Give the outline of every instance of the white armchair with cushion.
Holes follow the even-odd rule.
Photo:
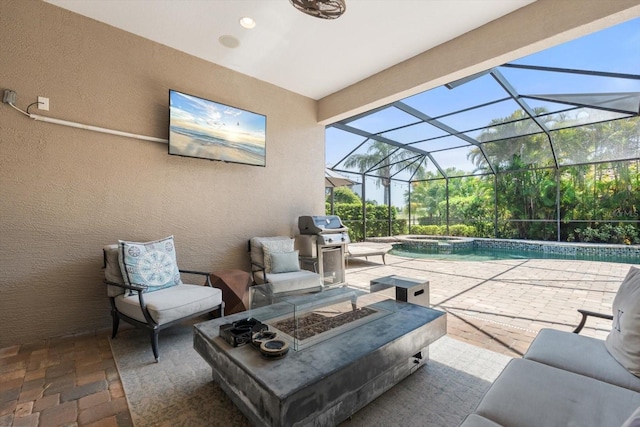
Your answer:
[[[177,266],[173,236],[164,239],[147,243],[121,241],[117,244],[105,246],[103,250],[104,257],[105,277],[113,321],[112,339],[116,337],[120,319],[135,326],[147,329],[150,333],[152,348],[156,363],[159,359],[158,344],[158,332],[185,319],[217,311],[221,318],[224,314],[224,304],[221,290],[211,286],[209,273],[189,270],[179,270]],[[181,273],[206,276],[205,286],[182,283]]]
[[[273,237],[254,237],[249,240],[249,249],[251,261],[251,271],[253,282],[257,285],[265,285],[266,296],[271,304],[275,298],[309,292],[318,292],[323,290],[323,285],[319,274],[311,271],[301,269],[297,250],[294,249],[295,240],[285,236],[277,236]]]

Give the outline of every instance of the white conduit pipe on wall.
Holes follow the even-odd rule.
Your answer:
[[[168,143],[167,139],[158,138],[154,137],[131,133],[84,124],[50,117],[33,114],[28,114],[29,117],[37,121],[41,121],[51,123],[98,132],[103,133],[110,134],[144,140],[162,143]]]

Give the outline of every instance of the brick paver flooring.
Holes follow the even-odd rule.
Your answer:
[[[433,307],[447,312],[447,335],[490,350],[519,358],[526,350],[541,328],[551,328],[570,331],[578,324],[581,317],[576,310],[580,308],[598,312],[611,313],[612,302],[619,286],[631,265],[588,261],[522,259],[518,260],[474,261],[450,261],[406,258],[387,255],[387,266],[358,260],[350,260],[346,280],[352,285],[366,288],[371,280],[382,276],[395,275],[428,281],[430,285],[430,302]],[[601,319],[590,319],[582,332],[583,335],[605,338],[611,326],[611,322]]]
[[[482,262],[411,259],[387,255],[387,265],[361,260],[349,260],[347,280],[350,285],[367,288],[372,279],[390,275],[396,275],[430,282],[430,300],[433,307],[447,312],[447,331],[449,336],[477,346],[514,357],[520,357],[542,327],[571,331],[579,321],[578,308],[610,313],[614,296],[629,268],[629,264],[556,260],[515,260]],[[109,345],[107,332],[53,339],[38,343],[30,343],[0,349],[0,426],[132,426],[131,417]],[[607,320],[591,319],[581,334],[604,338],[611,326]]]
[[[52,339],[37,343],[24,344],[0,349],[0,426],[30,426],[37,427],[60,426],[98,426],[102,427],[117,426],[132,426],[131,418],[120,379],[112,355],[107,332]]]

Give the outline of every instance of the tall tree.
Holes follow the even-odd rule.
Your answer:
[[[487,128],[482,131],[477,140],[483,144],[483,148],[489,160],[495,169],[508,170],[531,167],[535,162],[535,166],[551,166],[553,158],[548,138],[537,124],[522,110],[517,110],[507,117],[492,119]],[[484,156],[479,148],[475,148],[469,152],[468,157],[477,167],[484,169]],[[534,108],[534,112],[544,124],[555,119],[551,116],[545,114],[546,108]],[[518,161],[513,160],[518,157]]]
[[[389,205],[389,188],[391,184],[391,176],[395,173],[407,168],[416,173],[416,177],[421,178],[424,174],[424,170],[420,163],[419,154],[414,152],[391,145],[380,141],[374,140],[368,148],[366,153],[356,154],[352,154],[344,163],[345,168],[356,168],[362,173],[372,173],[379,178],[377,181],[377,186],[383,185],[384,189],[384,204]]]

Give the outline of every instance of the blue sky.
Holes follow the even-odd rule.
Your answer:
[[[640,70],[640,17],[566,43],[528,56],[513,62],[519,64],[550,66],[568,68],[583,69],[612,72],[638,74]]]
[[[518,64],[631,74],[640,75],[640,17],[528,56],[512,62]],[[640,92],[640,80],[619,79],[559,73],[539,72],[509,68],[500,68],[503,74],[520,94],[588,93],[607,92]],[[434,118],[455,111],[508,96],[491,76],[486,75],[451,90],[441,87],[407,98],[402,101]],[[459,130],[465,130],[486,125],[494,118],[506,117],[518,107],[510,100],[483,109],[442,118],[442,122]],[[416,122],[414,118],[394,108],[390,108],[375,115],[355,121],[350,124],[373,133],[394,127]],[[352,150],[364,138],[328,128],[326,135],[326,164],[332,166]],[[425,133],[424,124],[393,133],[387,136],[402,142],[413,141],[435,136],[434,132]],[[441,152],[439,158],[460,159],[460,167],[467,169],[468,163],[463,155],[465,149],[459,149],[454,152]],[[381,194],[374,194],[375,190],[368,186],[367,197],[382,200]],[[558,104],[539,104],[532,102],[532,106],[546,105],[552,111]],[[401,197],[393,197],[394,204],[402,205]]]
[[[192,122],[201,124],[205,130],[212,127],[244,132],[251,134],[260,135],[264,140],[266,121],[265,116],[191,95],[181,93],[173,90],[170,98],[170,106],[174,117]]]

